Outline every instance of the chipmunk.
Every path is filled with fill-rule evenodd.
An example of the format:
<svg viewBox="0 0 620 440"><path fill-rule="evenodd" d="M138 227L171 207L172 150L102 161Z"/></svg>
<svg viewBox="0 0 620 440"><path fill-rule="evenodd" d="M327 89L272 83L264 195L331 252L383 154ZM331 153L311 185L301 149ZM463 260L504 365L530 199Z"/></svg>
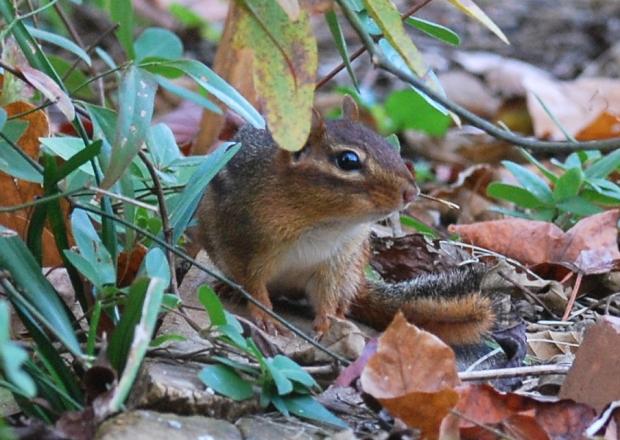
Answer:
<svg viewBox="0 0 620 440"><path fill-rule="evenodd" d="M346 315L379 329L386 327L398 310L402 309L410 321L432 332L451 345L474 343L492 326L493 316L490 300L480 294L478 290L483 271L477 266L455 269L452 275L430 274L405 282L390 284L367 281L363 270L368 265L370 225L413 202L419 194L414 175L394 148L378 134L361 124L355 102L346 96L342 105L344 118L337 120L323 120L315 113L309 138L303 149L297 152L289 152L277 146L268 130L257 129L247 124L241 127L233 139L241 143L242 148L209 184L197 212L199 241L219 269L242 286L265 306L271 307L270 295L296 296L305 294L315 312L313 326L318 338L329 329L332 315L343 319ZM279 331L281 327L256 306L250 304L250 314L259 327L271 332Z"/></svg>

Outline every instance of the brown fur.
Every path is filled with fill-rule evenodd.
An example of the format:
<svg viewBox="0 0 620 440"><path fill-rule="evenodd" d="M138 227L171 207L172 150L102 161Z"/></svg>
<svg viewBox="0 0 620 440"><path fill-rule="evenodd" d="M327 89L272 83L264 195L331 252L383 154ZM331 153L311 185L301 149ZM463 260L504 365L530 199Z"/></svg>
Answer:
<svg viewBox="0 0 620 440"><path fill-rule="evenodd" d="M355 310L376 317L378 310L387 310L392 314L403 305L407 314L443 335L450 334L448 327L450 320L458 330L470 319L479 323L478 328L488 328L489 316L470 316L472 306L488 309L481 298L469 295L464 298L438 300L422 293L419 298L403 296L388 289L377 294L365 281L363 270L368 261L369 224L401 208L409 201L405 195L418 193L414 178L400 157L384 139L354 120L322 121L315 114L308 143L301 152L292 153L279 149L268 132L247 126L241 128L235 139L243 144L242 149L215 178L209 186L198 211L200 241L217 266L227 275L241 284L258 300L270 308L270 295L304 290L316 313L314 328L320 334L329 328L330 316L344 316L353 301ZM335 158L343 149L357 152L363 164L361 170L345 171L337 166ZM275 330L277 326L260 310L254 307L249 310L258 324L269 330ZM357 113L347 100L344 112L355 119ZM455 317L446 320L446 330L439 323L444 315ZM376 301L388 301L389 308L383 306ZM367 306L362 302L365 298L370 299Z"/></svg>

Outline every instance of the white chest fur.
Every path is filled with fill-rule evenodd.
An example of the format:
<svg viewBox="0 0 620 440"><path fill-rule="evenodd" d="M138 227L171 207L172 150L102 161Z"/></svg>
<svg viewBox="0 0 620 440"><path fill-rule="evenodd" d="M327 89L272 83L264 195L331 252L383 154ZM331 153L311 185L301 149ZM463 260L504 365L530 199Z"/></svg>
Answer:
<svg viewBox="0 0 620 440"><path fill-rule="evenodd" d="M274 276L270 284L274 284L279 288L304 288L318 266L327 262L348 247L352 245L358 246L369 234L370 224L358 224L345 223L341 224L332 224L318 227L304 233L279 255Z"/></svg>

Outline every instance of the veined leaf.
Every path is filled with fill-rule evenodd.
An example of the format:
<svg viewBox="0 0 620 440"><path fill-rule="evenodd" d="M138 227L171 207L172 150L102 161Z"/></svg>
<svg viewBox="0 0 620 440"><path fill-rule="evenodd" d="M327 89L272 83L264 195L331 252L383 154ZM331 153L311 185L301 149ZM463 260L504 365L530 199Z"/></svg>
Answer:
<svg viewBox="0 0 620 440"><path fill-rule="evenodd" d="M279 146L290 151L298 151L304 146L310 132L312 108L315 85L315 78L318 60L316 39L313 34L307 11L302 10L297 21L292 23L277 3L271 0L241 0L243 6L238 8L237 22L232 45L236 50L252 50L254 55L252 65L254 82L257 93L263 100L265 114L274 139Z"/></svg>

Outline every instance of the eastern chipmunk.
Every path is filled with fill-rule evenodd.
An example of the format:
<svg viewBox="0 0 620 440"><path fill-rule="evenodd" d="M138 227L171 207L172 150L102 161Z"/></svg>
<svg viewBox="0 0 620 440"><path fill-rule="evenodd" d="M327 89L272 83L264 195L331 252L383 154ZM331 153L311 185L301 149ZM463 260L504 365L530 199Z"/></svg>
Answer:
<svg viewBox="0 0 620 440"><path fill-rule="evenodd" d="M357 107L351 97L345 97L343 104L343 119L326 121L314 114L310 137L301 151L291 152L278 148L268 131L256 129L247 124L240 128L234 139L242 144L242 148L210 183L198 210L198 236L200 243L220 270L243 286L260 302L271 308L270 295L298 296L305 293L315 312L314 328L319 336L329 329L331 316L343 318L350 312L350 317L378 328L384 328L400 308L412 322L433 332L450 344L474 343L494 323L490 300L477 292L482 272L478 269L456 269L452 278L430 274L405 283L389 284L366 281L363 271L369 260L369 237L371 224L406 206L415 200L419 192L413 173L392 146L378 134L359 123ZM268 316L250 303L250 314L260 327L272 332L280 327Z"/></svg>

